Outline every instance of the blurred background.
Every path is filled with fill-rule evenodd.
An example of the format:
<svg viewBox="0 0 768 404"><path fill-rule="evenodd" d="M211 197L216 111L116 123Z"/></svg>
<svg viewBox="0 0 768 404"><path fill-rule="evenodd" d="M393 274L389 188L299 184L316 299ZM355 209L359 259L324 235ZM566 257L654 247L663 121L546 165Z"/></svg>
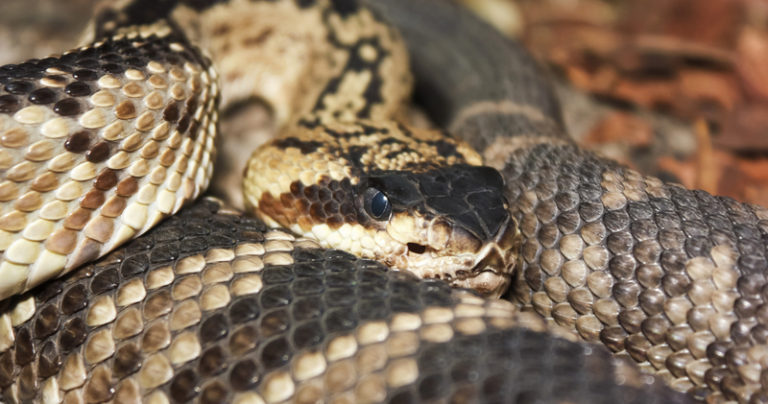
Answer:
<svg viewBox="0 0 768 404"><path fill-rule="evenodd" d="M647 174L739 200L768 206L768 0L459 0L507 35L522 42L546 68L557 88L565 113L569 131L582 145ZM1 0L0 5L0 64L19 62L28 58L59 53L75 44L92 12L94 0Z"/></svg>

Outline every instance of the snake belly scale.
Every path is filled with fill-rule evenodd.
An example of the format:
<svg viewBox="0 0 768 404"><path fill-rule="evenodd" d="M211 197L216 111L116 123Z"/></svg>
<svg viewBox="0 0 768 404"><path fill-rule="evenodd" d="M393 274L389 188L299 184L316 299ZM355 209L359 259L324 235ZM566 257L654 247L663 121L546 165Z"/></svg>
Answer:
<svg viewBox="0 0 768 404"><path fill-rule="evenodd" d="M580 402L687 402L693 398L672 391L661 381L700 397L760 401L761 346L759 324L730 322L737 297L752 299L738 314L756 317L760 280L753 276L735 288L739 270L759 267L722 247L709 250L720 271L695 258L706 243L680 232L661 248L674 250L684 243L688 256L655 254L647 244L628 253L628 239L606 234L633 224L640 242L677 229L674 220L661 221L655 234L637 209L622 222L623 200L642 201L645 189L663 205L670 188L580 151L564 135L555 99L527 56L448 2L375 1L376 13L356 1L126 0L99 7L83 46L59 56L0 67L0 162L5 173L2 185L0 293L9 298L0 303L0 389L8 402L381 402L445 401ZM143 236L139 235L201 193L210 180L219 111L259 97L271 107L282 133L254 154L245 175L246 203L259 219L247 219L211 200L202 200ZM436 122L465 137L467 144L437 131L413 129L396 122L411 85L404 43L382 15L389 17L405 35L417 77L417 94ZM627 257L640 259L639 284L614 282L635 276ZM508 291L510 301L488 299L448 285L473 288L493 297ZM699 282L695 290L684 287L677 261ZM683 201L660 211L696 218ZM600 174L599 186L580 183L575 173ZM134 236L138 238L95 263L82 266ZM595 345L575 343L576 338L606 344L618 357ZM638 372L628 357L659 378ZM746 208L748 213L763 218L760 208ZM740 237L750 243L755 235L742 231ZM407 272L390 271L373 259ZM344 248L363 258L329 248Z"/></svg>

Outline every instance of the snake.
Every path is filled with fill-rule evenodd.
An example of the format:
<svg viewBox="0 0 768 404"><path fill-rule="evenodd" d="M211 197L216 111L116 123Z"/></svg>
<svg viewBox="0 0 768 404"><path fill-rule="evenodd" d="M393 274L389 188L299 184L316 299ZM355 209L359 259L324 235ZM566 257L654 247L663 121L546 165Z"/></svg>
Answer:
<svg viewBox="0 0 768 404"><path fill-rule="evenodd" d="M0 387L7 402L230 402L336 401L687 402L691 400L763 402L764 323L765 209L644 176L582 149L568 139L550 83L526 52L454 4L441 0L333 1L131 1L104 6L97 14L84 45L59 56L0 67L2 198L0 284ZM217 200L203 199L182 210L205 189L211 177L219 109L256 97L271 105L282 134L254 154L245 173L247 209L258 218L246 218ZM400 108L409 95L408 58L415 77L415 97L436 124L457 137L403 125Z"/></svg>

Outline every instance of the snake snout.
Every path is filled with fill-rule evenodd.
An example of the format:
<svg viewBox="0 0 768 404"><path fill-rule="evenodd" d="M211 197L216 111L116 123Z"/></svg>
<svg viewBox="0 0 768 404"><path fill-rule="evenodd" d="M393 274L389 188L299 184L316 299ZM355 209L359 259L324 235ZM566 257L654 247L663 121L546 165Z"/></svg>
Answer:
<svg viewBox="0 0 768 404"><path fill-rule="evenodd" d="M498 297L506 290L516 265L518 230L516 223L511 217L507 217L499 226L497 233L491 238L485 240L481 243L477 240L471 241L479 243L479 247L473 255L474 260L463 269L457 269L451 279L452 286L468 288L475 290L486 296ZM463 238L466 245L473 237L466 233Z"/></svg>

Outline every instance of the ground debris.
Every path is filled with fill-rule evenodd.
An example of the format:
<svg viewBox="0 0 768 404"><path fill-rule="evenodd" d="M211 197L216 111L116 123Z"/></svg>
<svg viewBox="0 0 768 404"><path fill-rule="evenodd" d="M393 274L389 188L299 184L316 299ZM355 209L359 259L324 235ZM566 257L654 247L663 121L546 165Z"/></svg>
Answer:
<svg viewBox="0 0 768 404"><path fill-rule="evenodd" d="M768 205L768 117L768 2L757 0L632 0L613 1L592 0L514 0L524 23L520 38L532 52L560 77L578 90L590 94L601 108L608 106L608 110L581 127L585 133L575 134L584 144L645 172L711 192L735 197L741 200ZM671 117L688 128L689 137L697 146L682 154L675 144L684 140L656 120L658 116Z"/></svg>

